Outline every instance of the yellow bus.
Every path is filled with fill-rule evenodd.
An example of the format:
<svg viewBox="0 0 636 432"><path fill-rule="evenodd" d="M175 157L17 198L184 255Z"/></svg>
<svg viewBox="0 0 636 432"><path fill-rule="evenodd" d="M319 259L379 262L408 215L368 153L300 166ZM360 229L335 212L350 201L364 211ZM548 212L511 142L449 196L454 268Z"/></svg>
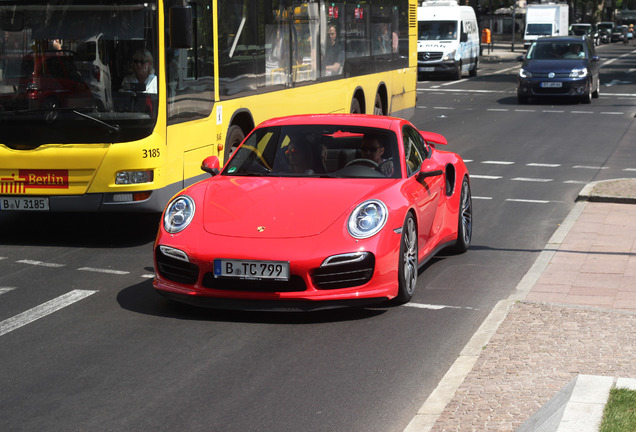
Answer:
<svg viewBox="0 0 636 432"><path fill-rule="evenodd" d="M205 177L200 168L203 158L215 154L224 161L247 134L263 120L278 116L308 113L372 113L409 118L414 112L416 96L416 54L417 2L413 0L322 1L267 0L0 0L0 211L94 212L99 211L159 212L177 191Z"/></svg>

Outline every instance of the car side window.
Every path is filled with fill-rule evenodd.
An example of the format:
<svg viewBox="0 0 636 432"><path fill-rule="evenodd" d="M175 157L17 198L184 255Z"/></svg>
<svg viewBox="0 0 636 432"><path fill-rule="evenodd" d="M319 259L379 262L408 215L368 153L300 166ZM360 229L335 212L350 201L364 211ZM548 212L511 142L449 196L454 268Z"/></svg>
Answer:
<svg viewBox="0 0 636 432"><path fill-rule="evenodd" d="M410 176L419 171L424 160L428 154L425 142L417 130L409 126L405 126L403 129L402 134L405 152L405 159L407 170L407 176Z"/></svg>

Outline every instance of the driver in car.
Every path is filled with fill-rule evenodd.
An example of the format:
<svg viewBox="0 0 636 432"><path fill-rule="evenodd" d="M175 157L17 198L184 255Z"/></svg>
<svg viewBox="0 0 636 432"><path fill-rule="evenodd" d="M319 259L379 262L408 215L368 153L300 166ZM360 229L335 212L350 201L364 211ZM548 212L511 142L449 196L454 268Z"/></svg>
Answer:
<svg viewBox="0 0 636 432"><path fill-rule="evenodd" d="M361 156L374 162L377 166L377 170L388 177L392 177L394 170L392 161L389 159L384 159L383 157L385 150L385 143L384 138L375 134L368 133L363 136L360 149L361 151Z"/></svg>

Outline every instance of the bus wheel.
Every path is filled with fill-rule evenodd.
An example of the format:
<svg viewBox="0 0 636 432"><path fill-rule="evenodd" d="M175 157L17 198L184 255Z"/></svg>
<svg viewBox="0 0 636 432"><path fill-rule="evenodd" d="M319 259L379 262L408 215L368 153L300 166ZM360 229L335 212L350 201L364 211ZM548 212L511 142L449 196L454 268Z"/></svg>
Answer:
<svg viewBox="0 0 636 432"><path fill-rule="evenodd" d="M360 114L362 113L361 109L360 104L357 98L355 98L352 100L350 112L353 114Z"/></svg>
<svg viewBox="0 0 636 432"><path fill-rule="evenodd" d="M383 105L381 96L377 93L376 96L374 106L374 114L382 116L384 113Z"/></svg>
<svg viewBox="0 0 636 432"><path fill-rule="evenodd" d="M224 154L224 158L223 163L225 164L230 157L234 152L245 137L243 130L237 125L232 125L228 130L227 135Z"/></svg>

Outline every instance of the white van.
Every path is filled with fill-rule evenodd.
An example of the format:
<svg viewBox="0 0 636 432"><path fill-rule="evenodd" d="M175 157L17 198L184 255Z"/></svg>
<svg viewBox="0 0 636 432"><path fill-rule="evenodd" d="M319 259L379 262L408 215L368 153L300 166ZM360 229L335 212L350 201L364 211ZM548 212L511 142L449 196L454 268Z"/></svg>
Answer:
<svg viewBox="0 0 636 432"><path fill-rule="evenodd" d="M428 75L449 75L455 79L460 79L463 73L468 72L471 77L477 76L478 58L480 51L480 42L478 26L474 10L469 6L459 6L457 1L424 1L418 9L418 79Z"/></svg>

